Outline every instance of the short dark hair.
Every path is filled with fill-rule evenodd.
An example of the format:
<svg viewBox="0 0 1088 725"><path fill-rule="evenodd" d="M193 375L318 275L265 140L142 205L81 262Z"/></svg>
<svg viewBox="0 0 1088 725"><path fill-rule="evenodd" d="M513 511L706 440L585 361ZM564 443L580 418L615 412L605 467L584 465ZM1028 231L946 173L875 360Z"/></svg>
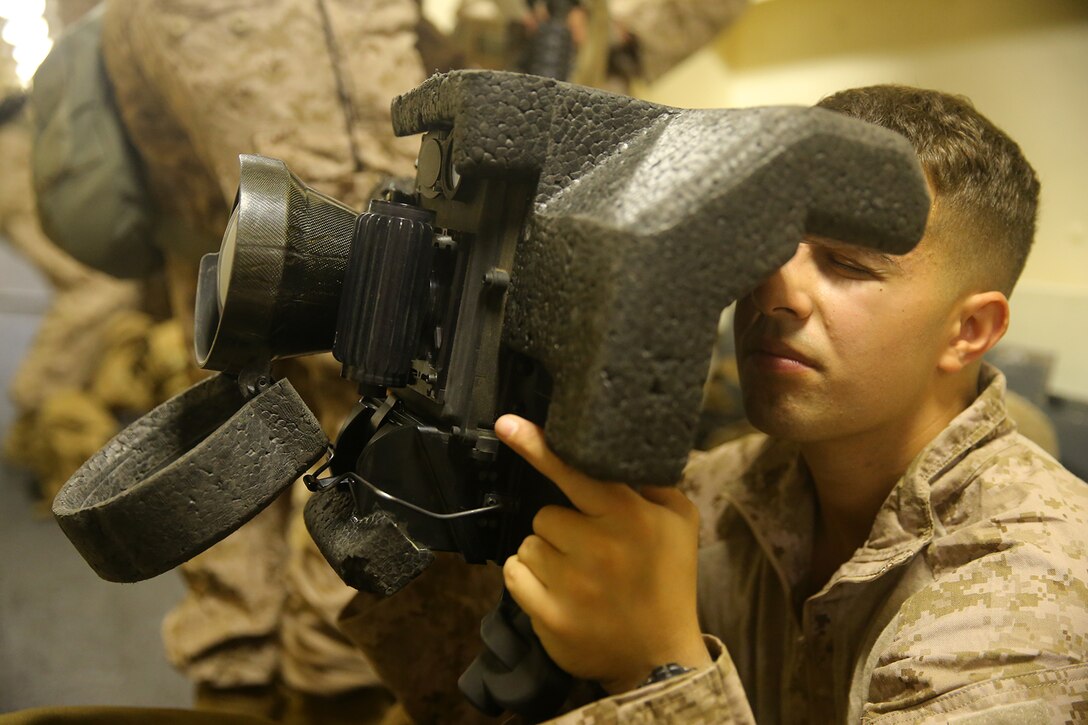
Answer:
<svg viewBox="0 0 1088 725"><path fill-rule="evenodd" d="M878 85L839 92L824 98L816 105L896 131L913 143L933 191L935 216L928 231L949 246L954 262L976 273L969 276L1010 295L1024 266L1034 238L1039 188L1038 178L1017 144L1006 134L978 112L968 98L936 91L897 85Z"/></svg>

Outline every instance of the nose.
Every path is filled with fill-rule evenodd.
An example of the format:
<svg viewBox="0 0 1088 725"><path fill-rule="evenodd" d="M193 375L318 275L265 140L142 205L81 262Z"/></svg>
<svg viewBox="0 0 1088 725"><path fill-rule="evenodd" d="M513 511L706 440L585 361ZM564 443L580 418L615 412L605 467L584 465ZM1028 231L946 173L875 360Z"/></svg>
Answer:
<svg viewBox="0 0 1088 725"><path fill-rule="evenodd" d="M792 258L760 284L751 294L752 303L760 313L771 318L804 320L812 313L811 285L813 281L813 262L811 250L808 244L801 243Z"/></svg>

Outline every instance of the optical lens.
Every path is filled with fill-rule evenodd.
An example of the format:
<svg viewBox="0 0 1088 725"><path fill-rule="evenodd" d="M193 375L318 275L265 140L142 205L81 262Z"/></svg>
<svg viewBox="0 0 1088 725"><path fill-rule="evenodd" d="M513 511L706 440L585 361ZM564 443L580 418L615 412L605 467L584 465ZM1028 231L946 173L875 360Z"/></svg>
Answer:
<svg viewBox="0 0 1088 725"><path fill-rule="evenodd" d="M224 234L218 258L217 289L217 300L221 312L229 289L236 244L238 224L238 211L236 207L231 216Z"/></svg>

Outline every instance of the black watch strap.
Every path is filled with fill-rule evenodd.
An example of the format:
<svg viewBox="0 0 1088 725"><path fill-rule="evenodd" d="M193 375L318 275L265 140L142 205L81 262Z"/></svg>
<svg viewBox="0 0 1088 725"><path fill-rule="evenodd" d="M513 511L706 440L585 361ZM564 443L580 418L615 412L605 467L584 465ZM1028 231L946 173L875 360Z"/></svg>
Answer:
<svg viewBox="0 0 1088 725"><path fill-rule="evenodd" d="M643 687L670 679L677 676L691 672L692 668L685 667L677 663L669 663L654 668L649 676L640 686Z"/></svg>

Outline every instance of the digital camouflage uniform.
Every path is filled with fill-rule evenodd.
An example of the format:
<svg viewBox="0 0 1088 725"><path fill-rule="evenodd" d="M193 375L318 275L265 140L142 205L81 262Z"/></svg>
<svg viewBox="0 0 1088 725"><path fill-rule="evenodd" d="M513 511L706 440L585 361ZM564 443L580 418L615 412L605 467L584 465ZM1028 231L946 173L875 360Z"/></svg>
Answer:
<svg viewBox="0 0 1088 725"><path fill-rule="evenodd" d="M880 509L868 540L817 594L798 602L810 556L815 496L795 447L755 434L692 458L684 484L702 512L699 602L701 622L716 665L710 669L597 703L556 720L564 724L612 723L839 722L1027 723L1088 721L1088 487L1015 430L1005 411L1005 378L993 368L984 369L980 396L918 455Z"/></svg>
<svg viewBox="0 0 1088 725"><path fill-rule="evenodd" d="M161 238L174 315L191 331L198 256L217 248L239 180L239 153L256 153L281 159L308 184L359 209L384 176L411 174L419 139L396 139L391 130L389 99L419 84L426 75L417 45L418 0L274 0L258 3L241 0L108 0L103 21L103 55L123 124L143 163L150 192L159 208L199 230L204 245ZM259 687L282 681L294 691L329 697L378 683L366 661L336 630L335 617L354 593L332 571L304 531L298 505L302 492L285 495L232 536L181 567L189 595L164 621L164 637L169 659L193 681L216 688ZM353 385L341 379L339 366L326 354L287 363L289 377L332 437L356 397ZM280 706L270 702L265 712L275 714Z"/></svg>
<svg viewBox="0 0 1088 725"><path fill-rule="evenodd" d="M795 446L754 434L692 457L683 485L700 509L702 525L699 588L700 619L715 666L588 705L553 720L558 725L644 724L715 725L731 722L1034 723L1088 721L1088 486L1017 432L1005 409L1005 377L989 366L983 372L980 396L919 454L881 507L868 540L817 594L798 602L809 562L815 497ZM365 607L369 627L404 625L390 602ZM412 704L405 707L427 715L426 703ZM394 664L377 662L383 673L396 671ZM375 654L376 661L396 658L388 651Z"/></svg>

